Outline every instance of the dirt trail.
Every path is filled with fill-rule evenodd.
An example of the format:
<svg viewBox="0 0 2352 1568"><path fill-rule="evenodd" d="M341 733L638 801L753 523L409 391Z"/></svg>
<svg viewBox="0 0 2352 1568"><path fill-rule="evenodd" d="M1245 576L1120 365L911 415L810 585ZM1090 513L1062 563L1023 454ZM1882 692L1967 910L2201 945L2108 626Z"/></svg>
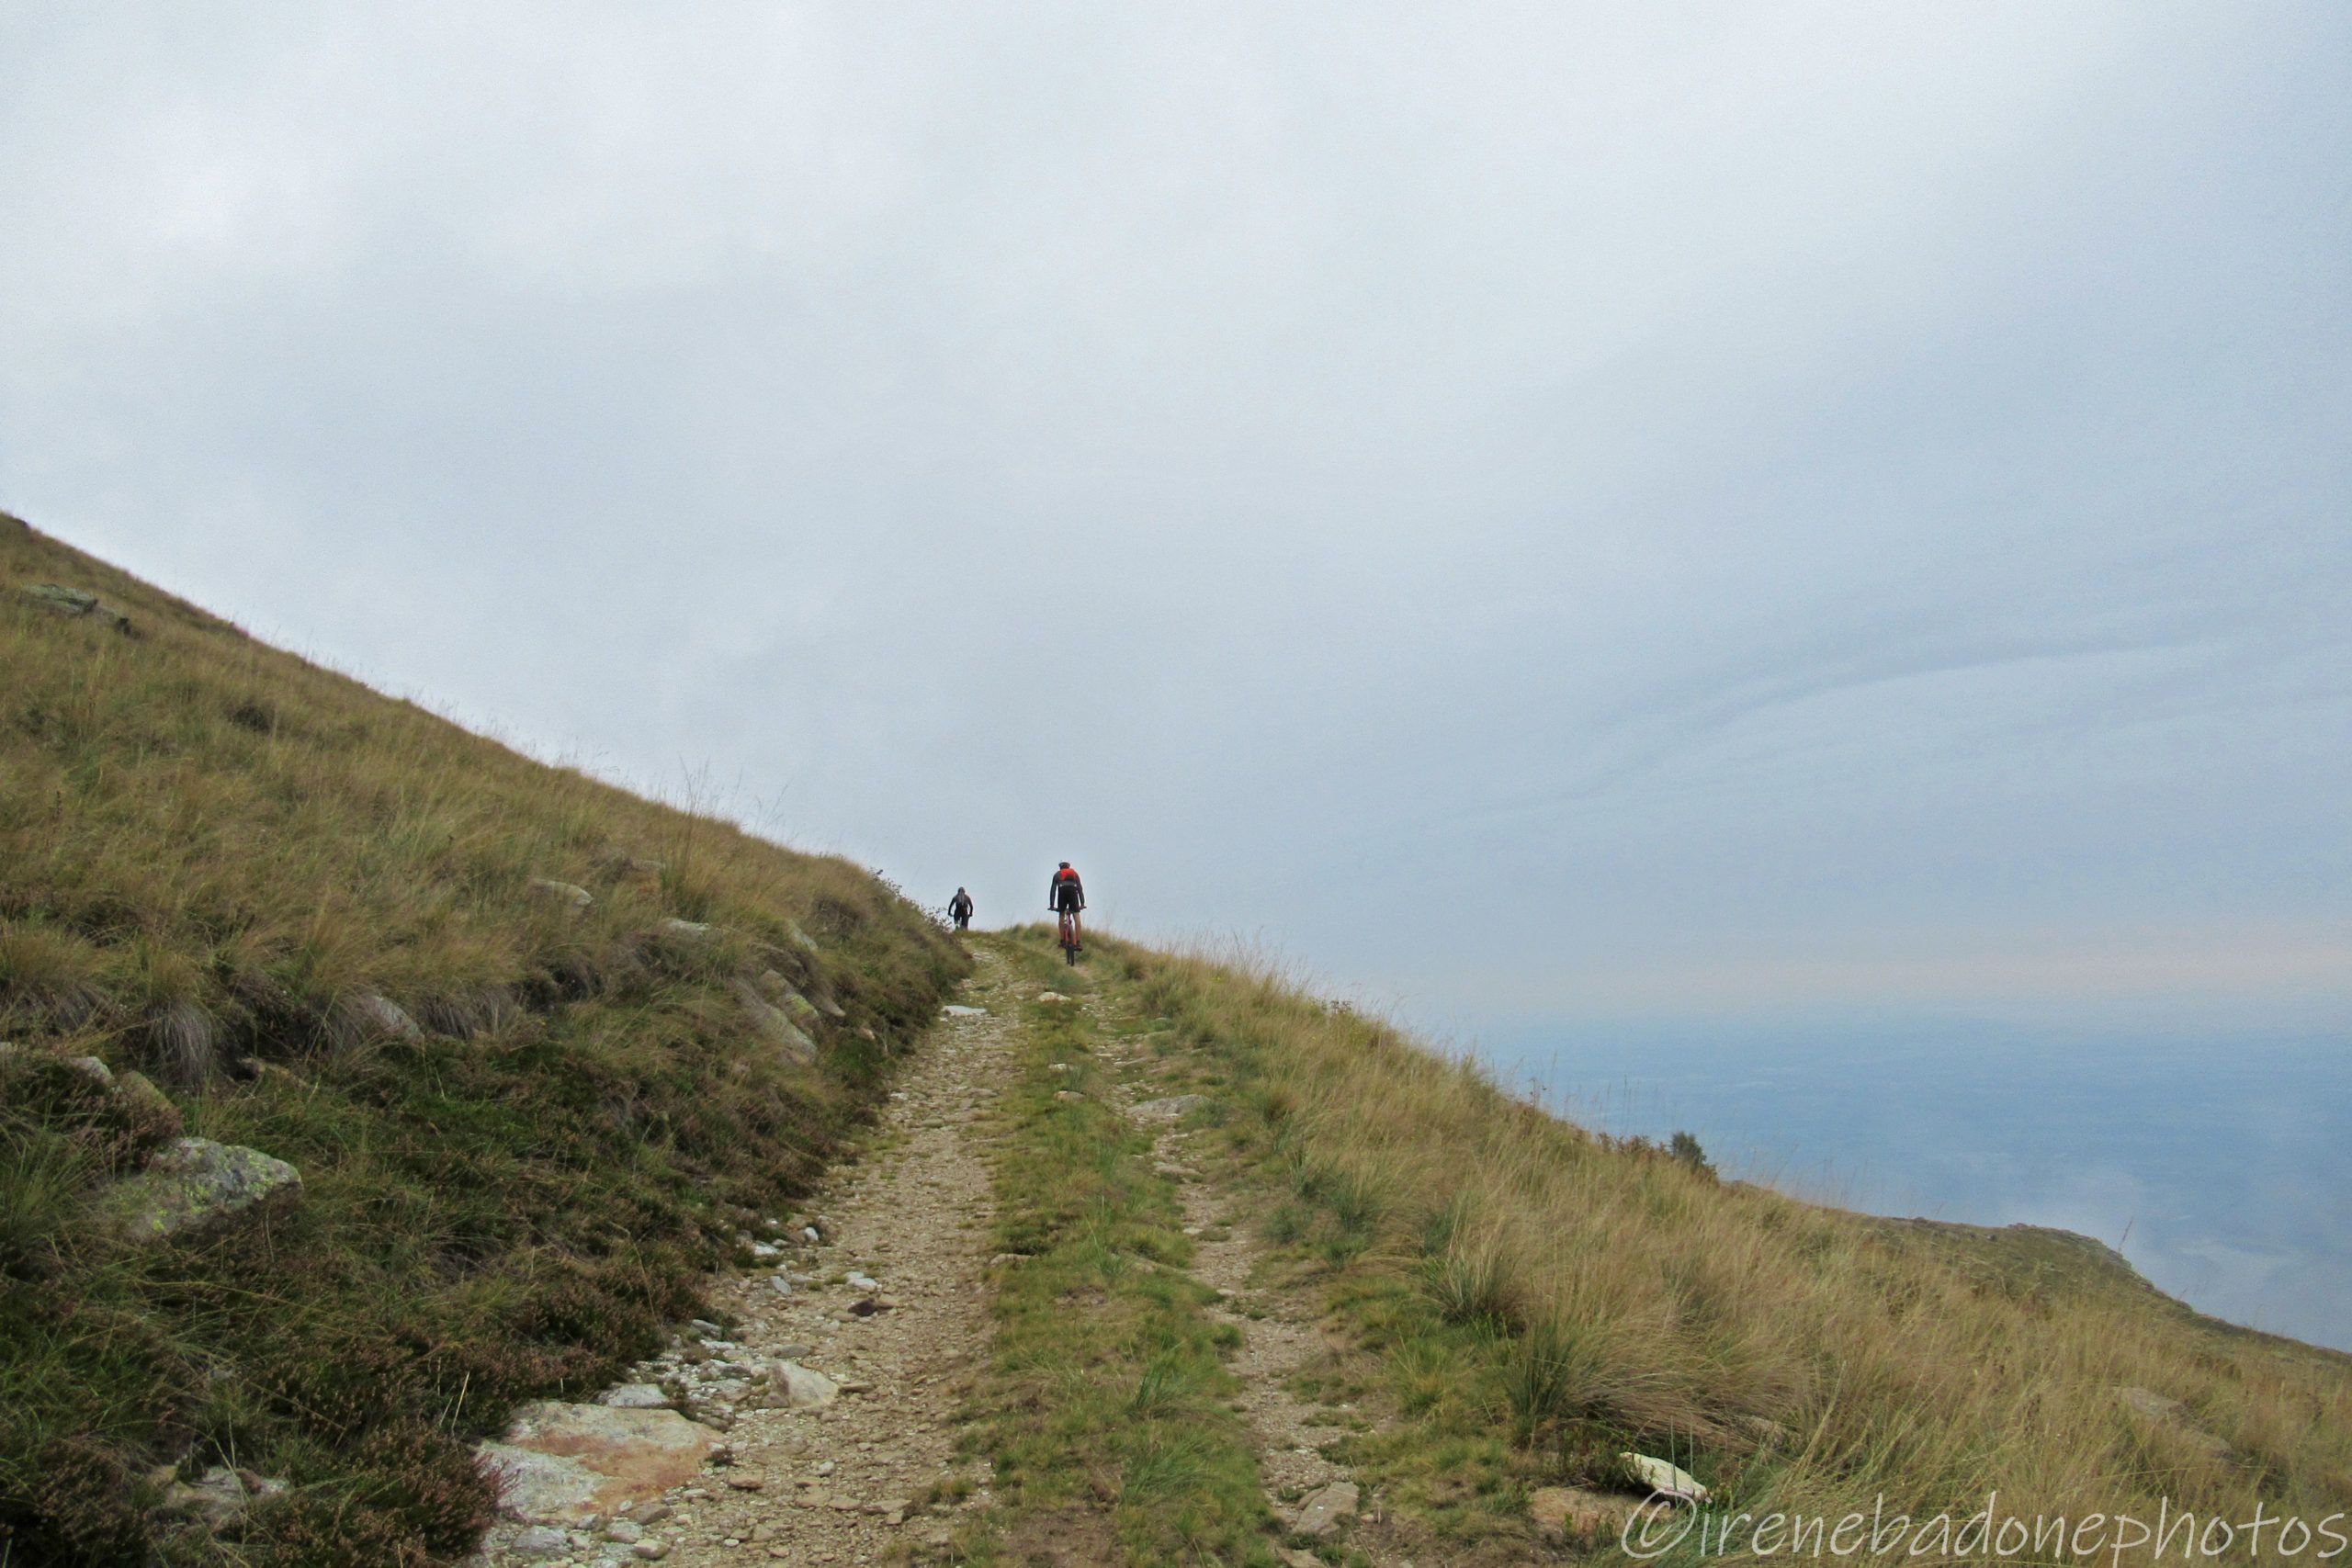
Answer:
<svg viewBox="0 0 2352 1568"><path fill-rule="evenodd" d="M1246 1202L1207 1180L1190 1146L1199 1134L1180 1126L1191 1096L1139 1097L1137 1086L1149 1094L1156 1061L1147 1035L1129 1049L1105 1048L1102 1054L1129 1075L1114 1090L1123 1110L1155 1135L1154 1156L1159 1171L1180 1181L1188 1235L1194 1239L1193 1276L1218 1292L1222 1299L1211 1314L1238 1331L1241 1345L1227 1363L1243 1385L1237 1401L1257 1440L1260 1478L1278 1516L1295 1519L1302 1503L1353 1478L1324 1451L1350 1435L1354 1406L1324 1407L1299 1397L1289 1385L1299 1372L1329 1370L1343 1352L1318 1325L1311 1300L1302 1292L1275 1287L1268 1279L1266 1251ZM1354 1552L1375 1568L1415 1568L1386 1536L1378 1509L1368 1509L1344 1535ZM1279 1552L1287 1562L1312 1563L1311 1553Z"/></svg>
<svg viewBox="0 0 2352 1568"><path fill-rule="evenodd" d="M842 1382L842 1397L819 1411L746 1411L730 1434L735 1463L676 1506L692 1527L672 1560L688 1565L739 1563L757 1555L791 1563L869 1563L907 1536L907 1545L944 1545L951 1530L947 1517L919 1506L934 1483L953 1480L949 1417L986 1353L989 1303L984 1274L993 1207L989 1171L974 1128L1011 1070L1004 964L984 947L963 1004L989 1009L984 1016L951 1012L888 1104L879 1151L844 1171L821 1207L826 1240L808 1254L807 1282L784 1298L761 1278L738 1287L739 1340L756 1357L796 1359ZM966 1472L973 1506L987 1501L985 1470ZM879 1291L838 1281L851 1274L874 1280Z"/></svg>
<svg viewBox="0 0 2352 1568"><path fill-rule="evenodd" d="M727 1450L693 1480L591 1525L539 1532L544 1550L521 1550L511 1526L489 1547L487 1562L608 1568L656 1560L699 1568L748 1563L859 1564L937 1560L963 1512L990 1504L987 1461L956 1464L952 1420L985 1367L990 1325L987 1271L994 1206L983 1119L1012 1073L1021 998L1035 992L989 943L974 943L978 967L890 1096L871 1146L805 1213L822 1238L775 1247L775 1270L723 1278L713 1291L733 1330L701 1323L663 1358L637 1370L642 1382L692 1390L687 1408L727 1429ZM1199 1278L1224 1296L1215 1314L1241 1336L1233 1361L1272 1506L1289 1521L1304 1498L1349 1477L1324 1451L1348 1435L1351 1407L1318 1408L1288 1386L1299 1371L1329 1368L1337 1348L1317 1322L1309 1297L1270 1283L1250 1216L1195 1168L1180 1120L1193 1100L1150 1099L1160 1066L1143 1039L1103 1030L1102 1054L1117 1068L1105 1087L1123 1112L1153 1134L1159 1173L1180 1181ZM788 1364L823 1375L839 1394L801 1409L771 1393L763 1370ZM1351 1547L1378 1568L1413 1568L1387 1540L1376 1509L1342 1531ZM1114 1002L1091 986L1076 998L1105 1024Z"/></svg>
<svg viewBox="0 0 2352 1568"><path fill-rule="evenodd" d="M720 1423L729 1422L723 1463L621 1516L618 1526L571 1532L569 1557L551 1551L536 1562L605 1566L658 1559L693 1568L758 1562L852 1565L899 1560L947 1543L959 1509L987 1506L988 1466L954 1464L951 1418L984 1362L989 1323L985 1268L994 1201L978 1125L1011 1071L1008 1043L1016 1028L1005 963L982 945L977 973L891 1094L869 1152L836 1171L832 1186L808 1210L823 1240L785 1247L776 1272L731 1277L718 1283L714 1299L736 1325L724 1339L707 1329L681 1348L697 1377L713 1366L796 1363L838 1383L838 1396L810 1408L721 1407ZM925 1501L943 1482L961 1496Z"/></svg>

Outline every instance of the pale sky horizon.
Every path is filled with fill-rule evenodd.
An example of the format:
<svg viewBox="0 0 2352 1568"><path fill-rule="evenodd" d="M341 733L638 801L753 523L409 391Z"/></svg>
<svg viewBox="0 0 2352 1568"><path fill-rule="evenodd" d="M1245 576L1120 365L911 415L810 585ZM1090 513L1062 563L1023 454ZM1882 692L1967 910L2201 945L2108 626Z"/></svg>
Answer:
<svg viewBox="0 0 2352 1568"><path fill-rule="evenodd" d="M931 904L968 885L986 925L1033 916L1057 858L1080 863L1102 915L1143 936L1242 933L1441 1030L1489 1020L1893 1006L2352 1024L2352 11L2325 4L1972 6L963 6L418 3L370 8L12 6L0 34L0 506L289 647L526 747L674 798L693 781L755 829L869 863Z"/></svg>

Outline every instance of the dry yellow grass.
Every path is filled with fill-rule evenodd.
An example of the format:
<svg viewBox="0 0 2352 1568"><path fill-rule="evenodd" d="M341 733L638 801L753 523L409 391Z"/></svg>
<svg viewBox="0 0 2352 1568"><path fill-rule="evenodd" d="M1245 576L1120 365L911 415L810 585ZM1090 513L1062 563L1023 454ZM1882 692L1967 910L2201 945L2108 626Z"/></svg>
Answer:
<svg viewBox="0 0 2352 1568"><path fill-rule="evenodd" d="M1496 1396L1483 1415L1515 1445L1521 1480L1610 1481L1607 1460L1621 1445L1674 1454L1750 1507L1838 1517L1878 1497L1912 1515L1974 1511L1991 1493L2019 1517L2194 1512L2200 1520L2296 1514L2312 1526L2352 1506L2352 1358L2216 1325L2159 1295L2098 1247L2044 1233L1989 1233L1883 1222L1716 1179L1656 1147L1600 1138L1507 1095L1473 1066L1440 1055L1379 1021L1314 1000L1264 963L1121 949L1155 1008L1228 1062L1256 1122L1257 1145L1350 1242L1332 1251L1336 1300L1380 1303L1379 1281L1408 1284L1427 1326L1490 1340ZM1412 1314L1381 1313L1378 1334L1400 1369L1418 1365ZM2181 1401L2180 1417L2149 1416L2122 1397L2131 1388Z"/></svg>
<svg viewBox="0 0 2352 1568"><path fill-rule="evenodd" d="M222 622L0 516L0 1038L25 1047L0 1061L0 1563L419 1563L467 1551L489 1500L469 1448L519 1398L595 1388L695 1304L702 1274L808 1185L967 961L929 919L862 867L790 852L706 815L673 809L519 753L249 638ZM177 1130L266 1152L300 1168L303 1197L289 1215L202 1240L127 1247L91 1219L98 1196ZM169 1466L186 1476L225 1461L288 1481L288 1494L217 1535L157 1510ZM61 1066L82 1054L162 1081L172 1104L133 1118ZM799 1008L818 1059L782 1047L744 998L758 989ZM68 615L26 591L51 583L98 597L129 618ZM386 998L422 1028L387 1026Z"/></svg>

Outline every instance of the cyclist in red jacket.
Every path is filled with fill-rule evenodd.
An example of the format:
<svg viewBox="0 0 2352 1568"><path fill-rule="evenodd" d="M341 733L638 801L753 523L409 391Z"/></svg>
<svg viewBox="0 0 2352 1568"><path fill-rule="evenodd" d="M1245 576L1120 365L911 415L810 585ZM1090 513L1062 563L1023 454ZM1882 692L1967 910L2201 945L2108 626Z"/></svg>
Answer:
<svg viewBox="0 0 2352 1568"><path fill-rule="evenodd" d="M1074 954L1080 943L1080 913L1087 905L1080 875L1068 862L1062 862L1050 881L1048 908L1059 916L1062 945Z"/></svg>

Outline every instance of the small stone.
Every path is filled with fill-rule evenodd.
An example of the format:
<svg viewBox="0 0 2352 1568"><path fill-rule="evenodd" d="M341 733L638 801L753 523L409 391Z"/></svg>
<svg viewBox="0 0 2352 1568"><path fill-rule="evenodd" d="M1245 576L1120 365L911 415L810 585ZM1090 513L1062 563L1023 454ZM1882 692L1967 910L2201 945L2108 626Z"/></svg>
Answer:
<svg viewBox="0 0 2352 1568"><path fill-rule="evenodd" d="M631 1550L638 1558L649 1561L658 1561L667 1556L671 1549L667 1541L658 1539L648 1539L637 1542Z"/></svg>
<svg viewBox="0 0 2352 1568"><path fill-rule="evenodd" d="M769 1285L774 1292L781 1296L791 1296L794 1292L790 1281L782 1274L769 1276Z"/></svg>
<svg viewBox="0 0 2352 1568"><path fill-rule="evenodd" d="M1055 1097L1056 1100L1068 1102L1082 1100L1086 1098L1081 1092L1069 1090L1057 1090Z"/></svg>
<svg viewBox="0 0 2352 1568"><path fill-rule="evenodd" d="M736 1491L751 1493L761 1491L763 1486L763 1480L759 1475L730 1475L724 1480L726 1486Z"/></svg>
<svg viewBox="0 0 2352 1568"><path fill-rule="evenodd" d="M625 1545L634 1544L643 1538L643 1525L628 1519L617 1519L607 1525L604 1532L605 1540Z"/></svg>
<svg viewBox="0 0 2352 1568"><path fill-rule="evenodd" d="M564 1532L547 1526L530 1526L519 1532L508 1546L514 1555L533 1559L553 1558L570 1550L570 1543Z"/></svg>
<svg viewBox="0 0 2352 1568"><path fill-rule="evenodd" d="M673 1401L659 1385L649 1383L631 1383L610 1388L597 1397L596 1404L615 1408L653 1409L669 1407Z"/></svg>
<svg viewBox="0 0 2352 1568"><path fill-rule="evenodd" d="M533 895L553 903L560 904L575 910L585 910L595 902L588 890L575 885L544 877L534 876L530 881L529 889Z"/></svg>
<svg viewBox="0 0 2352 1568"><path fill-rule="evenodd" d="M874 1292L879 1289L878 1281L869 1276L860 1272L852 1272L846 1276L845 1282L853 1289L867 1292Z"/></svg>
<svg viewBox="0 0 2352 1568"><path fill-rule="evenodd" d="M1686 1472L1666 1461L1626 1450L1618 1456L1643 1485L1650 1488L1653 1495L1684 1502L1703 1503L1709 1499L1709 1490Z"/></svg>

